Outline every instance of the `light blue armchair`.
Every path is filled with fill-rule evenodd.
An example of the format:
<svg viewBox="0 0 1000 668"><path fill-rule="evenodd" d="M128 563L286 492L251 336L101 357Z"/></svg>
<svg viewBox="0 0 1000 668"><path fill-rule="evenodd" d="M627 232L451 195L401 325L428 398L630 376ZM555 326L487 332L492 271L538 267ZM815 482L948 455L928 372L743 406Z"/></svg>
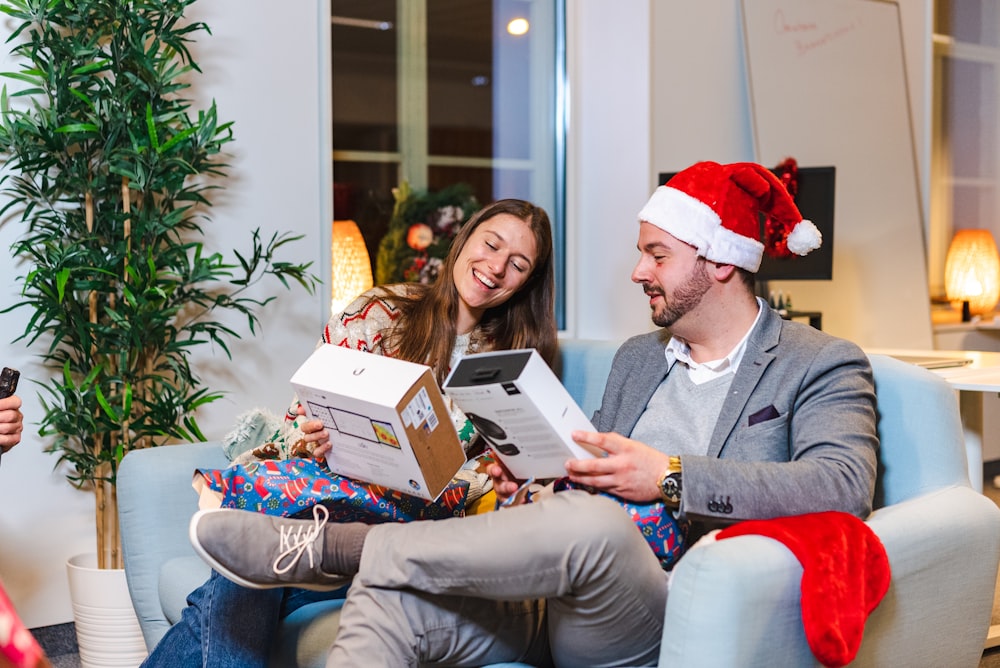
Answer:
<svg viewBox="0 0 1000 668"><path fill-rule="evenodd" d="M867 521L886 547L892 570L892 582L885 598L869 619L855 666L976 667L987 635L1000 553L1000 508L970 488L955 392L932 373L886 357L872 356L879 404L880 473L875 512ZM799 602L800 564L782 544L760 536L746 536L695 547L676 566L667 611L660 666L816 666L803 632ZM148 647L152 647L179 616L187 593L208 578L208 568L194 554L187 538L188 520L197 507L190 480L195 467L224 467L227 463L218 443L200 443L132 452L121 464L118 491L125 567L132 598ZM326 650L337 631L340 602L332 601L302 607L284 621L271 663L276 666L324 666ZM562 340L560 374L565 385L588 415L598 406L617 342Z"/></svg>

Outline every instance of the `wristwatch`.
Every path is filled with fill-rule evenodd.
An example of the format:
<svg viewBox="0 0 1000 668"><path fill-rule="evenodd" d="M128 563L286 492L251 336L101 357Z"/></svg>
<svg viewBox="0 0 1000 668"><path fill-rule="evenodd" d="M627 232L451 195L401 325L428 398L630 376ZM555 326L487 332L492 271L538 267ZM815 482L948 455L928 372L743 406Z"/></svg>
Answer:
<svg viewBox="0 0 1000 668"><path fill-rule="evenodd" d="M675 507L679 507L682 491L682 475L681 458L678 456L670 456L668 466L661 476L658 482L658 488L661 496L665 503Z"/></svg>

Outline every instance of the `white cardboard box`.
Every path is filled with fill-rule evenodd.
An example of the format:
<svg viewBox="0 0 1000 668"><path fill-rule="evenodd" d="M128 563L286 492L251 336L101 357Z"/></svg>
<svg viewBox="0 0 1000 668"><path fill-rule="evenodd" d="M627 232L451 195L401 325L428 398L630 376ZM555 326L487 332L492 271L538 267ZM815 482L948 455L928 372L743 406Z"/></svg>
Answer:
<svg viewBox="0 0 1000 668"><path fill-rule="evenodd" d="M424 499L435 500L466 461L465 454L430 367L328 344L318 347L293 376L291 382L309 417L321 420L330 434L332 448L327 458L331 470L346 477L387 487Z"/></svg>
<svg viewBox="0 0 1000 668"><path fill-rule="evenodd" d="M594 427L556 376L536 351L532 349L479 353L463 357L446 379L444 390L470 419L514 477L519 479L560 477L566 475L564 463L570 458L589 458L594 456L570 438L572 430L595 431Z"/></svg>

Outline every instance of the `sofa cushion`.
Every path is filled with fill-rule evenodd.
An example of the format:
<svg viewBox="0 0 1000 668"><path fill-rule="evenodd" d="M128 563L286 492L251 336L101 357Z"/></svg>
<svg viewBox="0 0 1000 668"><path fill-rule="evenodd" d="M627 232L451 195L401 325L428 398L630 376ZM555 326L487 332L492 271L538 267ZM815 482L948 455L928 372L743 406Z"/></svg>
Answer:
<svg viewBox="0 0 1000 668"><path fill-rule="evenodd" d="M300 668L324 668L330 648L339 630L340 610L344 603L344 599L333 599L311 603L295 610L284 619L279 627L268 665L277 667L294 666Z"/></svg>
<svg viewBox="0 0 1000 668"><path fill-rule="evenodd" d="M199 557L193 555L173 558L166 561L161 568L158 583L158 590L160 601L165 617L171 624L175 624L180 619L182 611L187 605L187 595L207 581L211 573L210 567Z"/></svg>

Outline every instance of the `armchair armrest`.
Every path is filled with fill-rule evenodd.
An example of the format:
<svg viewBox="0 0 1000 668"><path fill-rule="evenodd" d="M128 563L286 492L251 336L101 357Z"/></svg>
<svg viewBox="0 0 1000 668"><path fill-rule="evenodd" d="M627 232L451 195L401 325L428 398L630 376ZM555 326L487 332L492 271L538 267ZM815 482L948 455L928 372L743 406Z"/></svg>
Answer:
<svg viewBox="0 0 1000 668"><path fill-rule="evenodd" d="M695 544L674 567L667 604L659 665L663 667L695 665L741 668L771 668L779 658L782 665L801 666L816 664L803 633L800 605L800 583L803 570L794 555L778 541L759 536L740 536L716 542Z"/></svg>
<svg viewBox="0 0 1000 668"><path fill-rule="evenodd" d="M225 468L229 463L219 442L206 443L171 445L133 451L123 459L119 468L117 488L122 548L126 577L133 603L147 647L152 648L170 626L162 608L159 591L160 574L164 563L175 557L196 556L188 538L188 527L191 516L197 509L198 497L190 483L196 468Z"/></svg>
<svg viewBox="0 0 1000 668"><path fill-rule="evenodd" d="M978 666L990 624L1000 553L1000 510L993 501L966 486L954 486L877 510L867 521L887 550L892 571L892 583L886 597L869 618L856 664L868 666L895 665L920 666Z"/></svg>
<svg viewBox="0 0 1000 668"><path fill-rule="evenodd" d="M878 510L867 521L886 548L893 575L888 593L867 621L864 640L853 665L977 666L988 629L1000 551L1000 510L989 500L966 487L956 485ZM758 536L743 536L694 546L675 567L666 611L660 666L702 665L742 667L773 666L776 660L791 666L818 666L804 636L800 604L801 565L780 542Z"/></svg>

